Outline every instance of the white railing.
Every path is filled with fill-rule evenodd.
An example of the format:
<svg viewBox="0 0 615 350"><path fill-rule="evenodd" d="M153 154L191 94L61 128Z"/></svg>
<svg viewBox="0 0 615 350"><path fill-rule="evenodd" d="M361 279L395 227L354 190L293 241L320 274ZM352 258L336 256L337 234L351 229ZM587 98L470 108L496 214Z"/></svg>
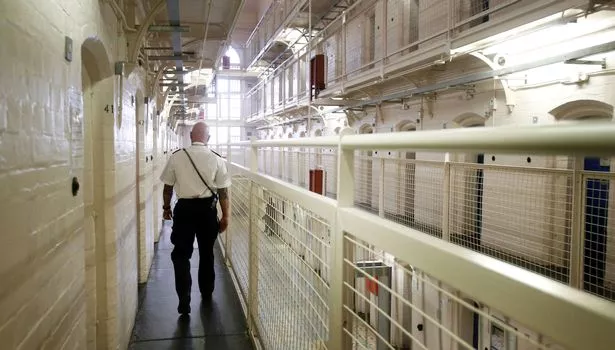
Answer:
<svg viewBox="0 0 615 350"><path fill-rule="evenodd" d="M282 348L303 349L397 348L482 349L503 341L502 349L556 348L577 349L610 349L615 342L615 306L612 302L489 256L484 251L462 247L455 243L449 227L463 226L463 215L458 209L466 194L464 180L478 168L484 171L513 173L508 167L443 163L441 188L460 196L438 200L442 232L437 235L384 218L382 211L391 195L379 190L378 216L356 208L357 174L355 164L357 150L406 150L440 152L491 152L499 154L565 155L578 157L586 155L612 157L615 152L615 124L600 125L548 126L453 130L389 134L355 135L302 139L257 141L226 146L226 153L234 180L232 195L233 219L229 230L221 238L226 258L234 273L246 308L249 327L258 344L268 349ZM289 147L328 149L337 148L336 201L259 172L260 161L267 154L260 149L277 149L280 160ZM552 169L544 172L531 170L548 179L570 175L572 184L559 179L550 185L577 186L589 181L607 181L615 189L613 175ZM578 227L562 245L571 247L570 268L582 264L583 244L579 219L585 203L573 208L573 227ZM409 160L403 162L405 170L408 163L424 167L429 163ZM277 164L278 176L283 176L284 164ZM508 241L526 232L511 232ZM428 181L415 183L416 188L429 185ZM473 329L473 318L480 320ZM372 182L386 182L379 178Z"/></svg>

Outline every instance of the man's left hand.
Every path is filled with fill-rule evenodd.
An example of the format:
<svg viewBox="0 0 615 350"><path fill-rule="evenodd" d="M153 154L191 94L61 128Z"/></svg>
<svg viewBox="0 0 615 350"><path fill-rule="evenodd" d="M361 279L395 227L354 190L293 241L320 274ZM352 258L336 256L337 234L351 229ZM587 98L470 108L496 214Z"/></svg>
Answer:
<svg viewBox="0 0 615 350"><path fill-rule="evenodd" d="M220 219L219 224L219 233L221 233L225 231L227 229L229 221L228 222L228 217L224 216Z"/></svg>

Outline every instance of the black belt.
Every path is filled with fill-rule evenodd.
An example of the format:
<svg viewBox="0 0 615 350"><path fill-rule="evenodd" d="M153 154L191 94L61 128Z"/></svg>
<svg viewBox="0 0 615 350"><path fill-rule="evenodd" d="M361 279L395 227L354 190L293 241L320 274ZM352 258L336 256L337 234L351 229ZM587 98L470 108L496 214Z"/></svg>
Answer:
<svg viewBox="0 0 615 350"><path fill-rule="evenodd" d="M206 197L198 198L200 197L192 198L179 198L178 201L210 201L214 198L211 196L210 197Z"/></svg>

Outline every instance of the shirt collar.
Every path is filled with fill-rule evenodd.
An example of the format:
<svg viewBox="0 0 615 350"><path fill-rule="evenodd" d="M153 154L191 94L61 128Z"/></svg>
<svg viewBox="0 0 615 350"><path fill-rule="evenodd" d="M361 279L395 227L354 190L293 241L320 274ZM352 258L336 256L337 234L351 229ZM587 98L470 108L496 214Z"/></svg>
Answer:
<svg viewBox="0 0 615 350"><path fill-rule="evenodd" d="M206 146L206 144L202 142L192 142L192 145L195 146Z"/></svg>

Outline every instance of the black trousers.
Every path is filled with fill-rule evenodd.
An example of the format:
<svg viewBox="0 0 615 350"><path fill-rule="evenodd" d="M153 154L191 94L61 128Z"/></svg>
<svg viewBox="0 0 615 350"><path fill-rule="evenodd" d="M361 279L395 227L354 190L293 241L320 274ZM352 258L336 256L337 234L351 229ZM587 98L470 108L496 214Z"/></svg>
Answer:
<svg viewBox="0 0 615 350"><path fill-rule="evenodd" d="M216 209L212 209L212 198L200 198L196 199L179 199L174 209L173 218L173 227L171 235L171 241L174 246L171 257L174 266L176 291L180 302L190 302L192 282L190 271L190 259L192 255L195 236L197 240L200 261L198 275L199 288L202 295L206 296L213 293L215 277L213 247L218 235L219 226Z"/></svg>

